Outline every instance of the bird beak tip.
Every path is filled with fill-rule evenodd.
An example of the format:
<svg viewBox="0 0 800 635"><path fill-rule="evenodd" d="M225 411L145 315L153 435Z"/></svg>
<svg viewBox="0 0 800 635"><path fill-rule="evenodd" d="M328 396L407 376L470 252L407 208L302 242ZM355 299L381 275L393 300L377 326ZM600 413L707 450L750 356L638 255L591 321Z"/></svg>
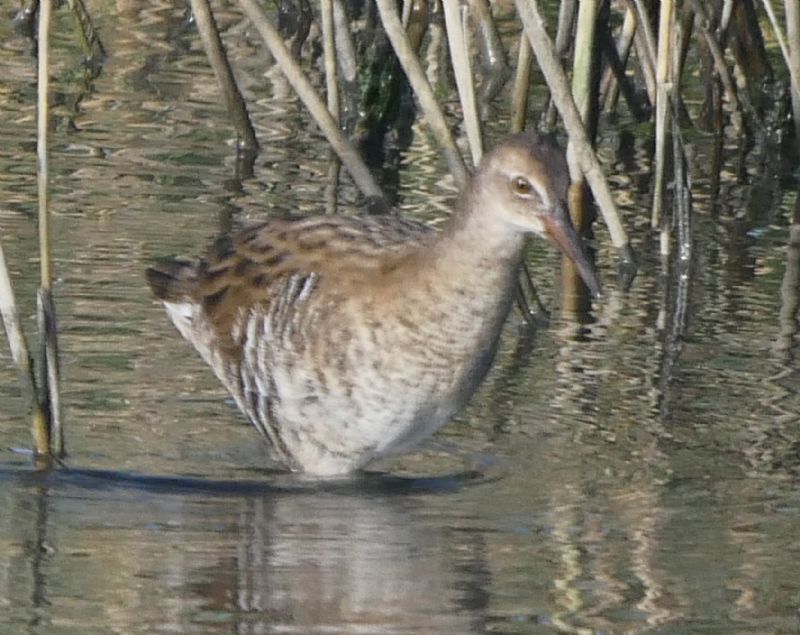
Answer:
<svg viewBox="0 0 800 635"><path fill-rule="evenodd" d="M573 227L566 209L558 208L551 217L545 217L545 227L548 236L553 243L574 262L581 277L593 298L598 299L602 297L601 287L595 266L586 250L580 237Z"/></svg>

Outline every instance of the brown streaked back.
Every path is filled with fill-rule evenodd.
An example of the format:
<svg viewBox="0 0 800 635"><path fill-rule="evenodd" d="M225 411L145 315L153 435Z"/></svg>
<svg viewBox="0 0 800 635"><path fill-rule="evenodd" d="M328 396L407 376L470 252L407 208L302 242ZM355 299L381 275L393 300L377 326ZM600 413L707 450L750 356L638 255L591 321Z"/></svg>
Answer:
<svg viewBox="0 0 800 635"><path fill-rule="evenodd" d="M232 235L219 238L212 245L204 257L196 261L176 260L160 264L147 270L146 277L155 295L166 302L187 302L201 306L208 321L223 338L229 335L238 315L256 305L269 306L273 295L292 277L314 275L321 279L339 278L339 282L350 281L380 270L387 259L391 259L419 244L430 231L426 226L392 216L358 217L318 217L272 220L250 226Z"/></svg>

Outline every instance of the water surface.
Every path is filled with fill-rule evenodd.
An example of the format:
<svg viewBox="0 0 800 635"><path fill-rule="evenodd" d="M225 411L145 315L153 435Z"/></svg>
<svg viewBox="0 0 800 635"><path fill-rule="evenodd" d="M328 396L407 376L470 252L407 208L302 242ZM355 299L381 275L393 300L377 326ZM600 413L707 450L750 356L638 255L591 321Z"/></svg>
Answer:
<svg viewBox="0 0 800 635"><path fill-rule="evenodd" d="M642 266L629 293L614 289L615 254L603 229L598 230L599 264L607 292L587 325L559 314L558 259L548 247L532 246L529 262L553 316L550 326L531 333L512 315L495 369L467 411L414 455L374 466L375 472L350 482L306 483L268 469L260 440L148 294L142 271L157 256L195 253L226 226L272 213L320 211L328 148L275 71L267 69L258 41L233 10L219 14L263 149L251 179L237 179L232 130L196 36L181 31L182 9L169 3L118 3L95 7L109 57L90 89L77 78L80 56L66 11L57 12L52 195L69 456L64 469L38 474L23 452L31 443L11 361L5 346L0 357L0 633L85 634L104 633L797 633L800 602L800 395L798 378L797 249L788 249L795 180L755 150L725 173L718 203L710 201L705 138L696 139L694 251L685 298L662 280L656 237L649 231L649 139L605 137L602 152ZM27 329L32 332L37 270L35 212L35 83L31 44L0 23L0 229ZM400 205L407 214L437 222L455 195L443 163L419 127L400 174ZM339 200L346 211L359 197L346 185Z"/></svg>

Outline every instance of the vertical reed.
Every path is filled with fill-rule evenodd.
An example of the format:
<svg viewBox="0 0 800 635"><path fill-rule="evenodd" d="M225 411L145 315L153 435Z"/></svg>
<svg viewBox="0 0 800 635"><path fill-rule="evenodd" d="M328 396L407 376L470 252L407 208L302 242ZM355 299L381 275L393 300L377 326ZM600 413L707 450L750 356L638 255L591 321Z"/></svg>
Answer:
<svg viewBox="0 0 800 635"><path fill-rule="evenodd" d="M555 52L559 59L566 61L568 54L572 47L573 39L573 30L575 18L577 11L577 0L564 0L560 5L559 10L557 30L555 40ZM552 97L548 101L547 109L543 116L543 120L542 125L545 130L551 131L556 127L558 112Z"/></svg>
<svg viewBox="0 0 800 635"><path fill-rule="evenodd" d="M651 223L654 229L662 228L662 213L664 189L667 127L669 114L669 101L671 97L671 87L670 78L672 49L671 45L674 23L674 5L673 0L663 0L660 5L659 30L656 61L656 113L655 128L656 132L654 182L654 190ZM662 255L666 255L668 248L668 240L665 240L665 231L662 231L661 250Z"/></svg>
<svg viewBox="0 0 800 635"><path fill-rule="evenodd" d="M65 451L61 407L59 359L57 337L57 322L52 290L53 281L48 187L49 177L48 154L49 100L49 40L52 0L41 0L39 7L38 46L37 121L37 158L40 264L40 286L37 296L37 311L40 339L40 403L46 404L45 411L48 417L50 442L46 452L61 457ZM38 430L33 434L39 445Z"/></svg>
<svg viewBox="0 0 800 635"><path fill-rule="evenodd" d="M478 163L483 152L480 124L475 96L470 58L465 36L464 21L463 17L465 8L455 2L444 2L443 7L452 63L458 92L461 104L466 131L474 166Z"/></svg>
<svg viewBox="0 0 800 635"><path fill-rule="evenodd" d="M788 64L791 80L791 95L796 144L800 150L800 7L797 0L785 0L785 12L787 28L788 52Z"/></svg>
<svg viewBox="0 0 800 635"><path fill-rule="evenodd" d="M31 428L35 453L42 455L50 455L50 440L49 419L40 404L32 361L27 342L19 320L18 313L2 245L0 245L0 310L13 359L16 364L24 401L28 407L32 417Z"/></svg>
<svg viewBox="0 0 800 635"><path fill-rule="evenodd" d="M598 52L596 41L599 6L597 0L584 0L579 3L575 31L575 51L573 59L572 88L572 95L587 134L592 142L595 128L593 117L597 95L595 88L595 75L594 70L597 66L595 57ZM573 223L580 233L584 233L589 229L590 219L588 192L585 179L574 156L573 143L569 142L567 155L573 182L570 191L570 211ZM582 291L584 287L574 263L568 258L562 257L562 286L564 293L562 308L565 312L575 315L584 313L588 310L586 293Z"/></svg>
<svg viewBox="0 0 800 635"><path fill-rule="evenodd" d="M514 133L523 131L527 117L529 88L531 64L532 60L532 50L529 42L524 33L520 35L517 64L513 87L511 107L511 117L510 132Z"/></svg>
<svg viewBox="0 0 800 635"><path fill-rule="evenodd" d="M333 120L340 125L340 105L336 56L335 35L334 12L333 0L320 0L320 9L326 90L327 106ZM326 213L333 214L337 209L337 194L340 170L340 164L334 152L330 151L328 179L325 190L325 203Z"/></svg>
<svg viewBox="0 0 800 635"><path fill-rule="evenodd" d="M657 84L655 76L656 62L656 40L652 30L650 17L647 8L642 0L627 0L633 3L637 18L637 26L634 36L634 42L640 63L639 67L644 81L649 100L652 106L656 103Z"/></svg>
<svg viewBox="0 0 800 635"><path fill-rule="evenodd" d="M573 59L572 92L576 106L585 126L587 126L589 122L593 89L592 72L596 50L595 41L598 12L598 0L582 0L578 6L578 12L575 37L576 44Z"/></svg>

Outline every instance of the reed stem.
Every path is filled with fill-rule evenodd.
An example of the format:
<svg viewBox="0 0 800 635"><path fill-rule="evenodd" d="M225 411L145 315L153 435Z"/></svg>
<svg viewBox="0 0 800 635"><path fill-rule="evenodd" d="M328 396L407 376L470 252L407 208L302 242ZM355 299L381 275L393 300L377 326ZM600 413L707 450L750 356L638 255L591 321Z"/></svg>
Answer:
<svg viewBox="0 0 800 635"><path fill-rule="evenodd" d="M17 368L23 399L29 409L31 417L31 428L35 453L42 455L49 455L51 451L49 421L40 404L32 361L26 338L20 323L12 286L2 245L0 245L0 310L13 359Z"/></svg>
<svg viewBox="0 0 800 635"><path fill-rule="evenodd" d="M463 22L464 8L457 2L443 2L446 27L452 63L469 145L473 161L473 165L477 165L483 153L483 149L480 126L467 44Z"/></svg>
<svg viewBox="0 0 800 635"><path fill-rule="evenodd" d="M774 10L771 0L762 0L766 12L780 49L782 53L794 85L798 85L797 73L800 72L800 69L793 69L789 50L781 28ZM793 4L793 0L788 0L786 6ZM788 17L788 8L787 10L787 19ZM794 0L796 6L796 0Z"/></svg>
<svg viewBox="0 0 800 635"><path fill-rule="evenodd" d="M728 69L725 59L724 52L714 33L712 33L709 27L709 18L702 4L699 0L691 0L691 5L695 12L700 18L700 28L709 51L712 57L714 64L714 68L719 77L729 101L732 110L737 111L740 109L738 94L734 81Z"/></svg>
<svg viewBox="0 0 800 635"><path fill-rule="evenodd" d="M791 80L791 96L796 144L800 149L800 7L797 0L785 0L785 12L787 28L788 52L788 63Z"/></svg>
<svg viewBox="0 0 800 635"><path fill-rule="evenodd" d="M633 8L627 7L625 11L625 15L616 47L618 57L623 70L627 63L636 30L636 18ZM620 82L616 81L613 68L609 67L606 71L601 83L600 94L604 96L604 108L605 112L611 112L615 109L620 89Z"/></svg>
<svg viewBox="0 0 800 635"><path fill-rule="evenodd" d="M671 72L672 40L674 24L674 5L673 0L662 0L660 6L659 29L656 70L656 128L654 184L654 189L651 224L654 229L660 228L661 224L665 183L666 136L672 87L671 80ZM662 239L662 249L669 244Z"/></svg>
<svg viewBox="0 0 800 635"><path fill-rule="evenodd" d="M577 0L563 0L560 5L559 10L555 43L555 52L558 59L565 60L571 48L574 37L574 24L577 13ZM557 121L558 111L551 96L548 102L547 108L543 117L543 126L545 130L551 131L555 128Z"/></svg>
<svg viewBox="0 0 800 635"><path fill-rule="evenodd" d="M333 0L320 0L320 7L325 75L327 107L334 121L340 124L340 107L336 55L334 15ZM326 213L333 214L337 212L337 197L340 169L340 163L334 152L330 151L330 156L328 174L328 180L325 191L325 199Z"/></svg>
<svg viewBox="0 0 800 635"><path fill-rule="evenodd" d="M272 24L256 0L239 0L239 4L256 29L284 75L307 109L351 175L356 185L366 196L374 198L388 208L381 189L364 163L358 153L344 136L323 102L283 42L277 30Z"/></svg>
<svg viewBox="0 0 800 635"><path fill-rule="evenodd" d="M515 133L523 130L527 119L528 98L530 81L530 73L532 58L532 50L529 41L523 32L520 36L517 64L512 93L512 100L510 132Z"/></svg>
<svg viewBox="0 0 800 635"><path fill-rule="evenodd" d="M254 129L250 120L245 101L237 85L229 62L211 9L208 0L190 0L191 9L197 24L197 28L206 53L223 95L229 113L233 121L238 137L238 149L253 153L258 152L259 147Z"/></svg>
<svg viewBox="0 0 800 635"><path fill-rule="evenodd" d="M320 0L320 6L322 34L327 106L332 118L338 123L340 110L335 40L335 33L333 0Z"/></svg>
<svg viewBox="0 0 800 635"><path fill-rule="evenodd" d="M462 187L467 181L468 171L456 146L444 115L436 100L434 94L400 20L395 3L391 0L376 0L382 23L388 38L416 96L432 134L444 154L448 167L458 186ZM450 0L444 4L450 4Z"/></svg>
<svg viewBox="0 0 800 635"><path fill-rule="evenodd" d="M592 73L593 57L595 53L595 38L596 30L595 26L598 15L598 5L597 0L582 0L579 4L575 38L576 44L573 60L572 95L585 127L589 127L590 104L592 89Z"/></svg>
<svg viewBox="0 0 800 635"><path fill-rule="evenodd" d="M52 294L53 277L48 186L49 178L48 153L49 103L49 39L52 5L52 0L41 0L39 8L38 41L37 116L37 156L38 210L40 261L40 286L37 298L37 310L40 338L41 382L39 403L43 405L49 425L49 436L50 440L48 452L61 457L65 452L61 408L56 312Z"/></svg>
<svg viewBox="0 0 800 635"><path fill-rule="evenodd" d="M93 24L89 13L83 1L84 0L68 0L68 5L74 16L82 46L87 57L105 56L105 52L100 39Z"/></svg>
<svg viewBox="0 0 800 635"><path fill-rule="evenodd" d="M39 7L38 38L37 119L37 186L39 243L40 251L40 286L49 289L52 285L51 250L49 220L48 180L49 176L48 155L49 95L49 38L52 0L41 0Z"/></svg>
<svg viewBox="0 0 800 635"><path fill-rule="evenodd" d="M573 58L572 95L585 129L590 132L596 128L592 124L593 104L592 100L596 98L596 93L593 89L593 80L594 56L597 50L595 46L598 12L598 0L583 0L579 3L576 25L575 44L575 54ZM588 212L589 199L585 178L574 155L574 145L571 140L567 149L567 157L573 182L570 189L569 198L572 221L579 233L585 233L588 229L590 216ZM574 261L562 255L562 287L564 291L562 309L569 314L580 314L588 309L588 294L583 291L583 284Z"/></svg>
<svg viewBox="0 0 800 635"><path fill-rule="evenodd" d="M336 51L336 60L343 80L348 83L357 81L357 63L355 49L348 24L345 10L341 0L333 0L333 9L334 27Z"/></svg>
<svg viewBox="0 0 800 635"><path fill-rule="evenodd" d="M575 155L598 204L614 245L619 251L622 262L627 265L632 264L632 256L626 232L622 225L602 167L593 150L572 97L566 75L558 60L538 9L537 0L516 0L516 6L540 67L550 88L553 99L562 117L571 142L574 143Z"/></svg>
<svg viewBox="0 0 800 635"><path fill-rule="evenodd" d="M637 28L634 34L634 41L640 63L640 67L647 91L651 106L656 103L657 93L655 74L656 60L656 45L647 8L641 0L627 0L633 3L637 19Z"/></svg>

